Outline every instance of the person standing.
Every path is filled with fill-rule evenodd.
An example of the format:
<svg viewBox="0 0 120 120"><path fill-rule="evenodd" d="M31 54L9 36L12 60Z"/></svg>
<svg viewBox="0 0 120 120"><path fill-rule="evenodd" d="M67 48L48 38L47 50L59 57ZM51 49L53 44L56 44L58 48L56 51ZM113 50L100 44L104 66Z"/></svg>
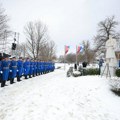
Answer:
<svg viewBox="0 0 120 120"><path fill-rule="evenodd" d="M77 64L75 63L74 65L74 69L77 70Z"/></svg>
<svg viewBox="0 0 120 120"><path fill-rule="evenodd" d="M2 72L3 74L2 69L2 56L0 56L0 84L2 80Z"/></svg>
<svg viewBox="0 0 120 120"><path fill-rule="evenodd" d="M8 56L3 56L1 63L1 69L2 73L1 82L1 87L7 86L5 84L8 79L9 73L9 67Z"/></svg>
<svg viewBox="0 0 120 120"><path fill-rule="evenodd" d="M30 67L29 74L29 78L32 78L31 74L32 76L33 74L33 62L34 61L30 60Z"/></svg>
<svg viewBox="0 0 120 120"><path fill-rule="evenodd" d="M10 65L10 84L16 83L14 81L14 79L17 75L17 64L16 57L12 57L12 59Z"/></svg>
<svg viewBox="0 0 120 120"><path fill-rule="evenodd" d="M36 75L36 60L34 60L33 65L34 70L33 73L34 74L33 77L37 76Z"/></svg>
<svg viewBox="0 0 120 120"><path fill-rule="evenodd" d="M21 56L17 62L17 80L18 82L22 80L20 78L22 77L23 71L23 61Z"/></svg>
<svg viewBox="0 0 120 120"><path fill-rule="evenodd" d="M29 58L27 58L23 65L24 67L24 73L25 79L29 79L27 77L29 74L30 67L30 63Z"/></svg>

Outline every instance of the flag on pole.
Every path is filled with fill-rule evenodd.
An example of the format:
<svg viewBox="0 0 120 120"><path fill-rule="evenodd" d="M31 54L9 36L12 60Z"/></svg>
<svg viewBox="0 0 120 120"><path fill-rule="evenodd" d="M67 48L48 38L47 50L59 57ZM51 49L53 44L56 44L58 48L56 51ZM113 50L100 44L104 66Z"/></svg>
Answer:
<svg viewBox="0 0 120 120"><path fill-rule="evenodd" d="M70 46L66 46L65 44L65 54L67 54L69 50Z"/></svg>
<svg viewBox="0 0 120 120"><path fill-rule="evenodd" d="M76 54L77 53L78 55L78 53L83 51L84 48L83 45L79 45L81 46L77 46Z"/></svg>
<svg viewBox="0 0 120 120"><path fill-rule="evenodd" d="M77 46L77 50L76 53L78 54L80 51L80 46Z"/></svg>
<svg viewBox="0 0 120 120"><path fill-rule="evenodd" d="M84 46L82 45L80 45L80 52L83 52L84 48Z"/></svg>

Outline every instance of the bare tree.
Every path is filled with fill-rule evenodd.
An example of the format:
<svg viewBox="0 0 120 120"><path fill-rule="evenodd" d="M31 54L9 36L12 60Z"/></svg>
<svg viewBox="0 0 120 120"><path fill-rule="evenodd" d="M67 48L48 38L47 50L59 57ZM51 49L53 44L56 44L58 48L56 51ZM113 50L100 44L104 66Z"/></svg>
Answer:
<svg viewBox="0 0 120 120"><path fill-rule="evenodd" d="M31 58L45 60L53 60L55 57L55 51L56 47L54 42L52 41L50 41L47 31L47 29L46 24L45 26L42 22L38 21L39 22L30 22L24 27L26 28L24 28L27 41L27 47L26 45L27 51L29 53L27 53Z"/></svg>
<svg viewBox="0 0 120 120"><path fill-rule="evenodd" d="M48 59L50 60L54 60L56 57L56 46L54 41L50 41L49 43L48 41Z"/></svg>
<svg viewBox="0 0 120 120"><path fill-rule="evenodd" d="M62 55L60 55L58 59L58 60L60 63L64 63L64 56Z"/></svg>
<svg viewBox="0 0 120 120"><path fill-rule="evenodd" d="M74 53L70 53L66 55L65 60L66 62L71 63L75 63L76 61L76 54Z"/></svg>
<svg viewBox="0 0 120 120"><path fill-rule="evenodd" d="M7 15L5 13L5 9L1 7L3 6L0 5L0 38L1 40L4 36L4 32L6 31L6 33L9 27L8 26L8 20L9 20Z"/></svg>
<svg viewBox="0 0 120 120"><path fill-rule="evenodd" d="M84 47L84 48L83 52L78 55L78 62L82 62L85 61L89 63L94 61L95 57L95 53L93 49L91 49L90 44L91 43L87 40L88 41L83 41L82 44Z"/></svg>
<svg viewBox="0 0 120 120"><path fill-rule="evenodd" d="M33 22L29 22L25 27L26 28L24 28L27 41L27 45L28 53L30 57L36 59L34 58L38 58L40 47L40 45L41 47L44 42L45 42L46 30L47 30L46 26L39 21L34 23Z"/></svg>
<svg viewBox="0 0 120 120"><path fill-rule="evenodd" d="M6 47L8 40L7 42L7 37L8 37L10 32L9 29L8 23L9 19L5 12L5 9L1 7L3 6L0 5L0 46L2 53L4 51L5 53L5 49L7 46Z"/></svg>
<svg viewBox="0 0 120 120"><path fill-rule="evenodd" d="M105 44L108 39L109 39L109 35L113 35L111 36L117 40L120 40L120 34L116 32L116 27L118 26L118 22L116 20L115 22L115 17L113 16L111 17L109 17L105 19L105 20L100 22L98 25L98 30L97 34L94 38L94 39L96 46L96 52L101 52L99 53L104 52L105 52Z"/></svg>
<svg viewBox="0 0 120 120"><path fill-rule="evenodd" d="M54 42L55 41L51 41L44 43L41 47L41 49L39 53L39 57L41 57L43 61L44 59L45 61L48 60L46 61L51 60L55 60L56 58L56 46Z"/></svg>

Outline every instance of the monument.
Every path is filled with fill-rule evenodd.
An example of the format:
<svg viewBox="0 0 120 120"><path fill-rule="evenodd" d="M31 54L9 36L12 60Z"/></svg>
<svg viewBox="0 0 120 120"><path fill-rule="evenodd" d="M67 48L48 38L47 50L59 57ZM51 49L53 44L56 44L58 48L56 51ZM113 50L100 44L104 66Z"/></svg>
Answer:
<svg viewBox="0 0 120 120"><path fill-rule="evenodd" d="M106 74L107 77L108 75L111 76L115 76L115 69L117 66L117 59L115 53L115 51L117 44L116 40L112 38L111 34L109 37L109 38L106 43L106 55L105 59L106 61L102 69L101 75L104 74Z"/></svg>

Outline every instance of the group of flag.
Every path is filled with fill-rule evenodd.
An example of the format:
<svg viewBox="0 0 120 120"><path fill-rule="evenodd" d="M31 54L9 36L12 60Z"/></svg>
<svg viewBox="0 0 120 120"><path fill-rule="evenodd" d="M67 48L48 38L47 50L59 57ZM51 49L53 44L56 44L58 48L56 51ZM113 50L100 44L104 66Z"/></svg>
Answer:
<svg viewBox="0 0 120 120"><path fill-rule="evenodd" d="M84 47L83 45L78 45L80 46L76 46L76 54L77 54L83 51ZM65 45L65 54L67 54L70 48L70 46Z"/></svg>

